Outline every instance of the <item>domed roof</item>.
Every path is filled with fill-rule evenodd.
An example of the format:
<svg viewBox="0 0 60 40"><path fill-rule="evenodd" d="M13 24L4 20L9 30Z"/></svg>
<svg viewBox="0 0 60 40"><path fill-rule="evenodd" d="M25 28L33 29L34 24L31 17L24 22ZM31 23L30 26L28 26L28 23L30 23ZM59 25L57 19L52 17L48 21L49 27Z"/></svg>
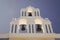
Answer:
<svg viewBox="0 0 60 40"><path fill-rule="evenodd" d="M28 6L27 8L27 12L33 12L33 7L32 6Z"/></svg>

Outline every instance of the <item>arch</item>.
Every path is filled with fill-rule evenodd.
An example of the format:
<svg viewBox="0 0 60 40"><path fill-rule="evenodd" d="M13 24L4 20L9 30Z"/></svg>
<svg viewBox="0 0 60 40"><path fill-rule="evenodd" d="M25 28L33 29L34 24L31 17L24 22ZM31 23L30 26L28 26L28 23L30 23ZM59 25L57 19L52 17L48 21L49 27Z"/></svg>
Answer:
<svg viewBox="0 0 60 40"><path fill-rule="evenodd" d="M23 24L19 25L19 33L27 33L27 25L26 24Z"/></svg>
<svg viewBox="0 0 60 40"><path fill-rule="evenodd" d="M30 6L27 8L27 12L33 12L33 7Z"/></svg>
<svg viewBox="0 0 60 40"><path fill-rule="evenodd" d="M36 32L37 33L43 33L42 25L40 24L35 24Z"/></svg>
<svg viewBox="0 0 60 40"><path fill-rule="evenodd" d="M27 24L27 20L25 19L20 19L19 21L19 25L23 24Z"/></svg>
<svg viewBox="0 0 60 40"><path fill-rule="evenodd" d="M35 24L42 24L42 20L38 19L36 19L34 20Z"/></svg>

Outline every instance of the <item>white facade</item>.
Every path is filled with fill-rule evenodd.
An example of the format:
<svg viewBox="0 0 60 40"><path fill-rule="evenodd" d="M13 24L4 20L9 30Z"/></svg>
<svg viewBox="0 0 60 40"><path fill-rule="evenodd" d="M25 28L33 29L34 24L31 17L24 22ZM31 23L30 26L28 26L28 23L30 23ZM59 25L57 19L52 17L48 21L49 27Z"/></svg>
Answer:
<svg viewBox="0 0 60 40"><path fill-rule="evenodd" d="M40 16L40 10L37 8L31 7L33 6L29 6L26 8L22 8L20 11L20 17L18 18L13 18L11 22L10 23L10 31L8 32L13 33L53 33L52 24L51 26L51 21L47 18L45 18L45 19Z"/></svg>

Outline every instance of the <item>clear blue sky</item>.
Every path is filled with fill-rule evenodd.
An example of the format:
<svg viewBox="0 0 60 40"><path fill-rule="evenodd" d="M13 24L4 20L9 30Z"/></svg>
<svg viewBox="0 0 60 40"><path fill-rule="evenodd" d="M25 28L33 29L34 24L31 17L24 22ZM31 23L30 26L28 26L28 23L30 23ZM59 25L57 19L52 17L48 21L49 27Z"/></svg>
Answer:
<svg viewBox="0 0 60 40"><path fill-rule="evenodd" d="M13 17L16 18L14 17L18 18L20 16L20 12L19 14L21 8L24 8L30 5L34 7L39 8L41 12L41 16L44 18L46 18L46 17L50 19L52 21L53 31L56 33L60 33L60 0L0 0L0 33L8 33L10 28L10 22Z"/></svg>

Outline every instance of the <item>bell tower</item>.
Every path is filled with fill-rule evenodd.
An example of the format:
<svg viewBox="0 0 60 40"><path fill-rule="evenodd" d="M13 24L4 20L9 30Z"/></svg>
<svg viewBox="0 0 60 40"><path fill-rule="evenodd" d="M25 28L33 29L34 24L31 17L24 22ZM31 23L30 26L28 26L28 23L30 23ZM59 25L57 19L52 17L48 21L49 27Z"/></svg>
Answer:
<svg viewBox="0 0 60 40"><path fill-rule="evenodd" d="M29 6L25 8L22 8L20 11L20 17L18 18L13 18L10 24L10 33L53 33L51 22L48 18L45 18L45 19L40 16L40 10L37 8L31 7L33 6Z"/></svg>

